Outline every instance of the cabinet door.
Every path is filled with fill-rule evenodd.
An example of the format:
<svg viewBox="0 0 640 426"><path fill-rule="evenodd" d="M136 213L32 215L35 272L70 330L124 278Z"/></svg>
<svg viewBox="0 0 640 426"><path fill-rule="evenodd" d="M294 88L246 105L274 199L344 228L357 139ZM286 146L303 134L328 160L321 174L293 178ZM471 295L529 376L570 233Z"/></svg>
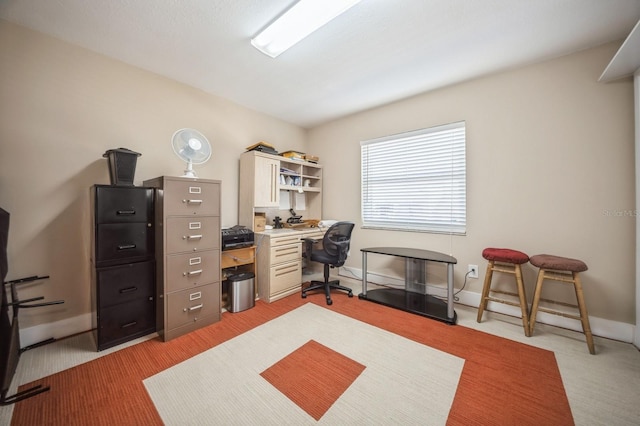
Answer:
<svg viewBox="0 0 640 426"><path fill-rule="evenodd" d="M254 203L254 207L275 207L279 206L279 178L280 164L279 160L256 156L255 159L255 180Z"/></svg>

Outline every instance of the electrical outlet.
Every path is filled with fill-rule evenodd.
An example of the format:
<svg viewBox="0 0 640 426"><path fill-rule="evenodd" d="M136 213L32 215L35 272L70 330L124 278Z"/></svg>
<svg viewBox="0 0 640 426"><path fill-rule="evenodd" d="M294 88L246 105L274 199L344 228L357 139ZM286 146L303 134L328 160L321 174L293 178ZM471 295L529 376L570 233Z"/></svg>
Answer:
<svg viewBox="0 0 640 426"><path fill-rule="evenodd" d="M477 279L478 277L478 266L476 265L469 264L468 267L468 277Z"/></svg>

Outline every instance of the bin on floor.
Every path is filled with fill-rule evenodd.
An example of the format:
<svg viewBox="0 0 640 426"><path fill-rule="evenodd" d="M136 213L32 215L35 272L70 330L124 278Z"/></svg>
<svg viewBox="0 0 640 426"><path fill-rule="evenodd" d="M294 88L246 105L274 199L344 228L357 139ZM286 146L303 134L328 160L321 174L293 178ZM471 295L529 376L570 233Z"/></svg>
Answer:
<svg viewBox="0 0 640 426"><path fill-rule="evenodd" d="M228 310L233 313L242 311L254 307L255 303L255 292L254 281L255 275L252 273L249 272L232 275L227 277L228 293Z"/></svg>

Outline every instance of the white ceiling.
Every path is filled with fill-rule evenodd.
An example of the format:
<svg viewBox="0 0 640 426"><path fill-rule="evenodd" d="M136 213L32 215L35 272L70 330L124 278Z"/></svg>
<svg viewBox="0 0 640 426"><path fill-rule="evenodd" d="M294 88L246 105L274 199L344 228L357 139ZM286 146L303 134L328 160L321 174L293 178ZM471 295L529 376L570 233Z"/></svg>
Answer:
<svg viewBox="0 0 640 426"><path fill-rule="evenodd" d="M626 37L640 18L640 0L365 0L275 59L266 56L251 46L249 39L293 4L296 0L0 0L0 18L17 23L228 99L247 107L307 128L349 114L451 84L501 70L563 55Z"/></svg>

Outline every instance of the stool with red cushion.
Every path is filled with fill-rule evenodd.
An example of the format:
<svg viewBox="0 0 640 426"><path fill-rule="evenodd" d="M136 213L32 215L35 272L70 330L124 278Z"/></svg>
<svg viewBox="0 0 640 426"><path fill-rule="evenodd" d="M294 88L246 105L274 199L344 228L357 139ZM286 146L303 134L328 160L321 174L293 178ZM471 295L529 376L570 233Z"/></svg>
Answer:
<svg viewBox="0 0 640 426"><path fill-rule="evenodd" d="M520 306L524 331L526 336L530 336L531 332L529 322L528 308L522 275L521 265L527 263L529 259L528 255L520 251L503 248L485 248L481 255L489 262L487 267L480 304L478 309L477 322L481 322L483 313L486 309L489 301L506 304L514 306ZM494 272L500 272L514 275L517 289L517 293L510 292L491 288L493 275ZM499 294L517 297L519 302L492 296L495 294Z"/></svg>
<svg viewBox="0 0 640 426"><path fill-rule="evenodd" d="M579 273L588 270L587 265L581 260L551 255L543 254L530 257L530 263L539 268L539 270L530 317L530 333L533 334L537 312L541 311L552 314L579 320L580 319L590 353L595 355L595 350L593 338L591 331L586 305ZM574 288L578 305L574 305L541 298L542 288L545 279L572 284ZM569 313L557 310L545 308L539 306L540 301L549 302L578 309L579 315L573 315Z"/></svg>

